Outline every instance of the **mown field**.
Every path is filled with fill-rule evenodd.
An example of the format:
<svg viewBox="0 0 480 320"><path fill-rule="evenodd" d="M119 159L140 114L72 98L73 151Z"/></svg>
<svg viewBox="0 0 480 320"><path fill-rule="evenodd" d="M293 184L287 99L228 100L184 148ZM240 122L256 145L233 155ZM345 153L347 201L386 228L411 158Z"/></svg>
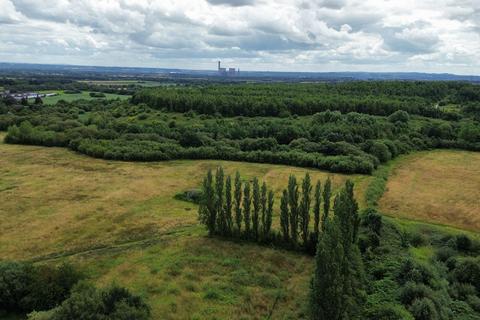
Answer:
<svg viewBox="0 0 480 320"><path fill-rule="evenodd" d="M380 211L392 216L451 226L470 231L480 231L480 203L479 199L480 185L480 153L462 151L442 150L437 150L408 155L396 161L387 183L386 191L379 203Z"/></svg>
<svg viewBox="0 0 480 320"><path fill-rule="evenodd" d="M131 97L127 95L121 95L115 94L105 93L105 98L98 98L90 96L90 92L84 91L80 93L70 94L66 94L61 89L57 91L45 91L45 93L57 92L59 95L42 98L43 104L53 105L57 103L58 101L63 100L70 102L81 99L87 100L98 99L118 99L116 98L123 100ZM35 99L31 99L32 101Z"/></svg>
<svg viewBox="0 0 480 320"><path fill-rule="evenodd" d="M154 87L163 85L163 83L159 81L149 81L129 80L84 80L80 81L77 81L81 83L86 83L94 85L113 86L120 86L137 85L143 87Z"/></svg>
<svg viewBox="0 0 480 320"><path fill-rule="evenodd" d="M76 154L65 149L0 144L0 245L3 259L31 260L43 263L57 263L67 260L79 265L96 284L107 285L113 281L131 288L145 297L153 309L153 319L176 319L234 318L243 319L297 319L303 317L309 282L313 266L311 258L297 254L249 244L239 244L208 238L203 228L198 224L196 205L174 199L175 194L199 186L206 170L222 165L229 174L238 169L245 180L257 176L268 182L279 195L291 172L302 177L308 170L313 180L331 177L336 190L348 176L319 171L283 166L220 161L179 161L152 163L131 163L99 160ZM361 200L370 176L350 176L357 184L357 196Z"/></svg>

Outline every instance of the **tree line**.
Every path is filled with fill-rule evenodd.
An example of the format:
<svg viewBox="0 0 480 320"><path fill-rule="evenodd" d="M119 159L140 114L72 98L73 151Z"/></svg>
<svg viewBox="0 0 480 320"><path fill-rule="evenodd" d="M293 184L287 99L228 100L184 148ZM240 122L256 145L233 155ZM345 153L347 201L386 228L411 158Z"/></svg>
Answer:
<svg viewBox="0 0 480 320"><path fill-rule="evenodd" d="M264 244L273 244L280 247L304 251L314 254L316 244L320 231L326 224L331 210L332 184L329 177L323 185L320 180L313 185L308 172L300 183L294 175L290 176L287 187L283 190L280 202L280 211L275 215L274 210L275 195L265 182L260 183L259 179L255 176L251 181L242 181L238 171L233 178L229 175L225 175L223 168L219 167L214 174L209 170L202 182L202 197L199 208L199 221L207 227L209 235L235 239L242 239ZM278 217L279 231L272 228L274 217Z"/></svg>
<svg viewBox="0 0 480 320"><path fill-rule="evenodd" d="M224 116L285 116L289 114L308 115L329 110L337 110L343 113L353 112L364 113L374 115L387 116L399 110L403 110L413 114L437 118L450 118L452 113L434 107L434 103L463 103L473 101L479 102L480 96L480 91L477 86L465 83L443 82L419 82L385 81L379 82L355 81L353 82L305 84L241 84L215 85L149 88L137 91L131 100L135 103L145 103L154 108L160 109L164 108L173 112L186 112L193 110L202 114L213 114L218 113Z"/></svg>
<svg viewBox="0 0 480 320"><path fill-rule="evenodd" d="M264 181L261 185L257 177L243 183L237 171L233 183L230 175L225 176L223 169L219 166L214 175L210 169L202 183L202 200L199 207L199 219L207 228L209 235L233 239L242 239L315 254L315 271L312 277L309 302L310 319L327 320L355 319L362 313L361 306L367 296L364 289L365 275L358 243L360 222L358 206L353 193L353 184L349 179L335 198L331 209L332 189L331 180L327 178L323 187L319 180L313 185L308 172L299 184L294 174L290 176L288 183L281 196L279 218L279 231L272 229L274 194ZM330 217L332 209L334 214Z"/></svg>

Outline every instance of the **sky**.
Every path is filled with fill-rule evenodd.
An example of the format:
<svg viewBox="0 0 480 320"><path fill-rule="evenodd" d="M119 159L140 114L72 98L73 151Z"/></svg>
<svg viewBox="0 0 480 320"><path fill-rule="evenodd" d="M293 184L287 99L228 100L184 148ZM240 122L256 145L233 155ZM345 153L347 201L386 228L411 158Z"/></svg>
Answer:
<svg viewBox="0 0 480 320"><path fill-rule="evenodd" d="M224 66L246 70L279 71L311 71L315 72L348 71L394 72L405 71L480 75L480 0L243 0L0 0L0 61L34 63L174 68L211 70L216 69L216 61L221 59Z"/></svg>

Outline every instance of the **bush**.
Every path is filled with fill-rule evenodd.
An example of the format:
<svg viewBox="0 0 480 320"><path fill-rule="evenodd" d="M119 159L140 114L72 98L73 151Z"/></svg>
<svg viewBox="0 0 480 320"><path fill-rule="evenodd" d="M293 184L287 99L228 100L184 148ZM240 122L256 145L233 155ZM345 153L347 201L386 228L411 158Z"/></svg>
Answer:
<svg viewBox="0 0 480 320"><path fill-rule="evenodd" d="M397 280L400 284L404 284L408 282L421 283L421 284L430 285L434 279L434 275L432 271L429 266L416 262L410 258L407 258L401 265L398 271Z"/></svg>
<svg viewBox="0 0 480 320"><path fill-rule="evenodd" d="M388 118L389 121L393 123L399 122L404 123L408 122L410 118L408 112L402 110L398 110L390 115Z"/></svg>
<svg viewBox="0 0 480 320"><path fill-rule="evenodd" d="M389 149L384 143L379 141L374 141L369 150L369 154L370 153L376 157L381 162L385 162L389 161L392 157L392 155Z"/></svg>
<svg viewBox="0 0 480 320"><path fill-rule="evenodd" d="M449 288L449 294L454 298L460 300L466 300L468 296L477 294L476 293L476 289L473 285L464 283L454 282Z"/></svg>
<svg viewBox="0 0 480 320"><path fill-rule="evenodd" d="M397 304L389 303L380 303L365 312L367 319L372 320L413 320L412 315L402 306Z"/></svg>
<svg viewBox="0 0 480 320"><path fill-rule="evenodd" d="M445 263L448 259L457 255L457 252L453 249L449 247L444 247L446 246L439 248L436 252L436 258L437 260Z"/></svg>
<svg viewBox="0 0 480 320"><path fill-rule="evenodd" d="M461 283L465 283L470 284L476 287L478 293L480 293L480 257L475 258L467 258L463 259L458 262L456 267L453 272L456 279Z"/></svg>
<svg viewBox="0 0 480 320"><path fill-rule="evenodd" d="M405 305L411 305L415 300L423 298L427 298L431 297L432 291L432 290L423 284L419 284L412 282L407 282L402 288L399 297L400 301Z"/></svg>
<svg viewBox="0 0 480 320"><path fill-rule="evenodd" d="M410 238L409 241L411 245L415 247L419 247L427 244L427 240L424 235L418 232L414 232L416 233L410 234Z"/></svg>
<svg viewBox="0 0 480 320"><path fill-rule="evenodd" d="M202 198L202 191L198 189L190 189L192 190L188 190L181 193L176 194L174 198L176 199L194 203L197 204L199 204Z"/></svg>
<svg viewBox="0 0 480 320"><path fill-rule="evenodd" d="M471 250L472 246L472 240L466 235L463 234L461 235L456 236L455 241L456 239L456 246L459 251L467 252Z"/></svg>
<svg viewBox="0 0 480 320"><path fill-rule="evenodd" d="M15 312L29 312L35 310L46 310L51 308L62 302L69 294L71 289L80 279L81 275L69 265L65 264L58 267L42 266L34 266L28 263L10 262L2 262L0 265L0 304L6 311Z"/></svg>
<svg viewBox="0 0 480 320"><path fill-rule="evenodd" d="M44 318L50 320L67 320L74 319L83 320L98 319L127 320L131 319L142 320L150 318L150 310L140 297L130 293L127 289L115 286L103 290L99 290L92 286L86 283L79 283L73 290L71 296L67 299L57 308L52 313L50 317Z"/></svg>
<svg viewBox="0 0 480 320"><path fill-rule="evenodd" d="M410 310L416 320L435 320L440 319L436 310L434 304L430 299L426 298L422 298L415 301L411 307Z"/></svg>
<svg viewBox="0 0 480 320"><path fill-rule="evenodd" d="M469 295L466 300L466 301L472 309L476 311L476 312L480 312L480 299L478 296L474 295Z"/></svg>
<svg viewBox="0 0 480 320"><path fill-rule="evenodd" d="M378 235L381 235L382 225L382 217L375 209L369 208L363 212L362 219L362 224L370 229L370 230Z"/></svg>
<svg viewBox="0 0 480 320"><path fill-rule="evenodd" d="M107 96L103 93L99 92L91 92L89 93L90 97L99 98L103 98Z"/></svg>

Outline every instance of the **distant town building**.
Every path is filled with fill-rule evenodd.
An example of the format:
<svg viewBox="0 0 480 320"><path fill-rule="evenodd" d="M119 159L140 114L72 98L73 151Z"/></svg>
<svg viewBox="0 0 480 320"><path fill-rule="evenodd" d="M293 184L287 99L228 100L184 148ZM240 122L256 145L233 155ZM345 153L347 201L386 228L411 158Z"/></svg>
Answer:
<svg viewBox="0 0 480 320"><path fill-rule="evenodd" d="M234 68L228 68L221 67L221 61L218 61L218 74L221 76L228 76L232 77L239 76L240 74L240 69L238 69L238 71Z"/></svg>
<svg viewBox="0 0 480 320"><path fill-rule="evenodd" d="M8 90L5 91L0 93L0 97L7 97L9 96L14 98L14 99L19 101L25 98L26 99L34 99L38 97L42 97L40 98L46 97L55 96L58 94L56 93L46 93L26 92L12 93Z"/></svg>

